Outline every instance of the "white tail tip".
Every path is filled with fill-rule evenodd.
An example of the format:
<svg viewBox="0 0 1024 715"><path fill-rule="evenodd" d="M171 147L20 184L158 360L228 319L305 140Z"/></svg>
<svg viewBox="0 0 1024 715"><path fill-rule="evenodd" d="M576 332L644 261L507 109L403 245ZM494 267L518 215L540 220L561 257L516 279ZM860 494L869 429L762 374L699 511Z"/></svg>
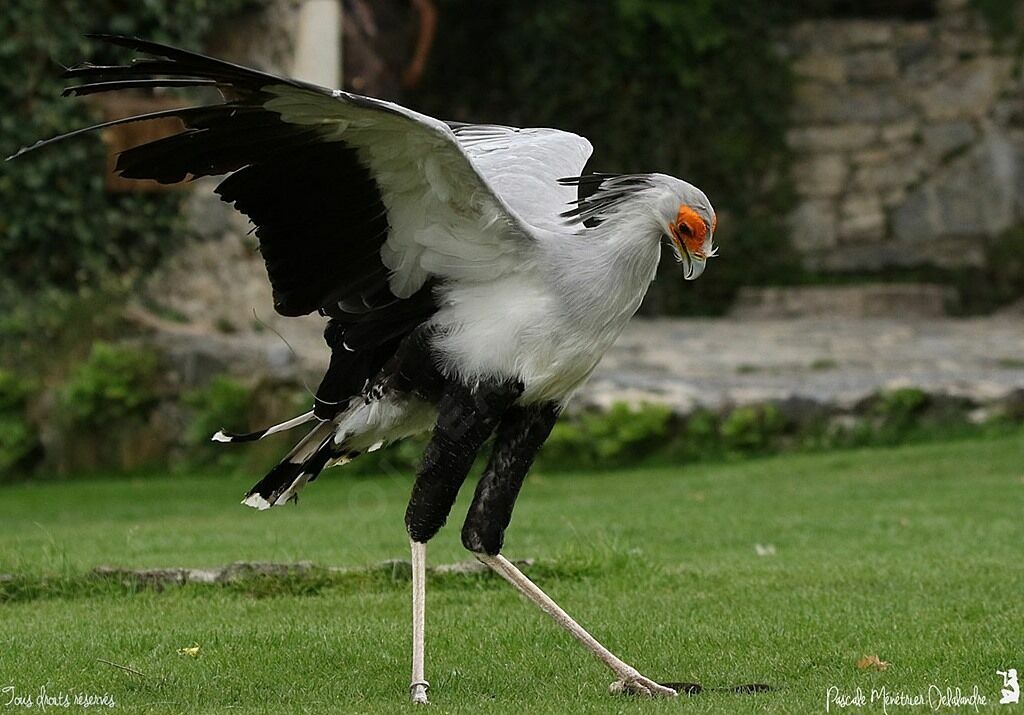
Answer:
<svg viewBox="0 0 1024 715"><path fill-rule="evenodd" d="M241 503L244 505L260 510L265 510L271 508L272 505L258 493L253 493L245 498Z"/></svg>

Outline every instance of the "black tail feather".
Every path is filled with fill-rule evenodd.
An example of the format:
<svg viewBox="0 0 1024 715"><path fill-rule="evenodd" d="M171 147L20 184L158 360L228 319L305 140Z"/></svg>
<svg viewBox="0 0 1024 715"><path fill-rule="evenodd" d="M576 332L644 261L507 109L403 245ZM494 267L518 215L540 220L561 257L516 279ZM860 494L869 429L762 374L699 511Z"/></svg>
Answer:
<svg viewBox="0 0 1024 715"><path fill-rule="evenodd" d="M291 462L285 460L275 466L255 485L246 493L246 501L256 494L269 504L273 505L277 497L289 488L304 470L304 464Z"/></svg>
<svg viewBox="0 0 1024 715"><path fill-rule="evenodd" d="M272 506L278 506L292 500L297 501L297 493L307 483L315 480L320 473L333 460L349 461L360 453L350 449L343 444L337 444L334 440L334 428L328 423L323 423L301 441L289 455L248 491L242 503L260 509L266 509ZM313 439L320 439L312 453L307 449ZM301 458L301 454L307 454L306 458Z"/></svg>

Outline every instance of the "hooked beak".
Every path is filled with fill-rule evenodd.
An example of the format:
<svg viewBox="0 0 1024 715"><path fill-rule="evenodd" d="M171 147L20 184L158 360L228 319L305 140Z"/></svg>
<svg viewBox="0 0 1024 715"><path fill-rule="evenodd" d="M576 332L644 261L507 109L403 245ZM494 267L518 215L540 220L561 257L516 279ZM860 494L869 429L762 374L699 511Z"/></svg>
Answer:
<svg viewBox="0 0 1024 715"><path fill-rule="evenodd" d="M706 265L706 258L702 256L699 257L687 251L684 246L682 253L684 269L684 279L688 281L695 280L701 276L705 269Z"/></svg>
<svg viewBox="0 0 1024 715"><path fill-rule="evenodd" d="M710 254L705 254L703 250L697 251L691 251L686 245L684 241L680 240L676 233L670 233L671 242L678 259L683 266L683 276L685 280L690 281L695 280L701 276L706 266L707 258L715 254L714 249Z"/></svg>

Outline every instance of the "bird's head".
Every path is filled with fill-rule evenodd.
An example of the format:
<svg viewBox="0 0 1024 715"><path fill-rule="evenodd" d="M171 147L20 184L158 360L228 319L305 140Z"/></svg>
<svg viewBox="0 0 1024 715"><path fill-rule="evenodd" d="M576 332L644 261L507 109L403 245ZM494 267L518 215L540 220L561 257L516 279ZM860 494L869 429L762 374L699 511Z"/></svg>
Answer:
<svg viewBox="0 0 1024 715"><path fill-rule="evenodd" d="M579 186L580 197L562 217L594 229L608 222L616 233L638 236L645 241L667 238L678 262L683 265L685 280L695 280L703 273L707 260L718 254L713 239L717 224L717 217L705 193L689 183L665 174L594 174L558 179L561 184Z"/></svg>
<svg viewBox="0 0 1024 715"><path fill-rule="evenodd" d="M694 186L678 179L672 179L672 191L667 192L660 206L664 234L668 239L677 259L684 267L684 279L695 280L703 273L707 260L718 254L713 242L713 236L717 226L717 217L706 195Z"/></svg>

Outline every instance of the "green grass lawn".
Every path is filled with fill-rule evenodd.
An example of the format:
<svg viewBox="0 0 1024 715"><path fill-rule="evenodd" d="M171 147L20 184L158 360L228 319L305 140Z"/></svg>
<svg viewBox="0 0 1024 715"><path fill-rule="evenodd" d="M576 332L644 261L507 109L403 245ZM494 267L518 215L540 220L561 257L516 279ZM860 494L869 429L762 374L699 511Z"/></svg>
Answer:
<svg viewBox="0 0 1024 715"><path fill-rule="evenodd" d="M509 558L533 557L536 580L608 646L656 679L701 681L707 688L762 681L775 689L759 696L712 692L675 701L645 701L608 696L609 672L496 577L436 576L428 584L427 673L433 712L455 712L824 712L827 689L927 693L929 685L979 689L998 712L999 670L1024 665L1024 438L1005 438L596 474L533 474L527 482L506 541ZM123 712L394 712L414 709L406 703L409 653L408 582L388 577L346 578L265 588L188 585L160 591L96 588L85 574L98 564L140 567L221 565L235 560L310 561L326 565L360 566L408 556L402 519L411 482L399 476L352 478L336 469L304 491L301 505L259 514L237 504L250 479L178 476L25 484L0 488L0 569L22 584L53 578L53 593L11 589L0 607L0 685L33 697L39 690L112 694ZM466 489L449 526L429 547L433 564L466 559L457 534L471 489ZM891 663L885 672L859 670L855 662L867 654ZM202 648L195 659L176 652L195 643ZM98 658L135 668L141 677L100 662ZM774 548L774 555L757 555L755 544ZM857 712L882 712L881 703L869 704ZM11 696L0 692L0 711Z"/></svg>

